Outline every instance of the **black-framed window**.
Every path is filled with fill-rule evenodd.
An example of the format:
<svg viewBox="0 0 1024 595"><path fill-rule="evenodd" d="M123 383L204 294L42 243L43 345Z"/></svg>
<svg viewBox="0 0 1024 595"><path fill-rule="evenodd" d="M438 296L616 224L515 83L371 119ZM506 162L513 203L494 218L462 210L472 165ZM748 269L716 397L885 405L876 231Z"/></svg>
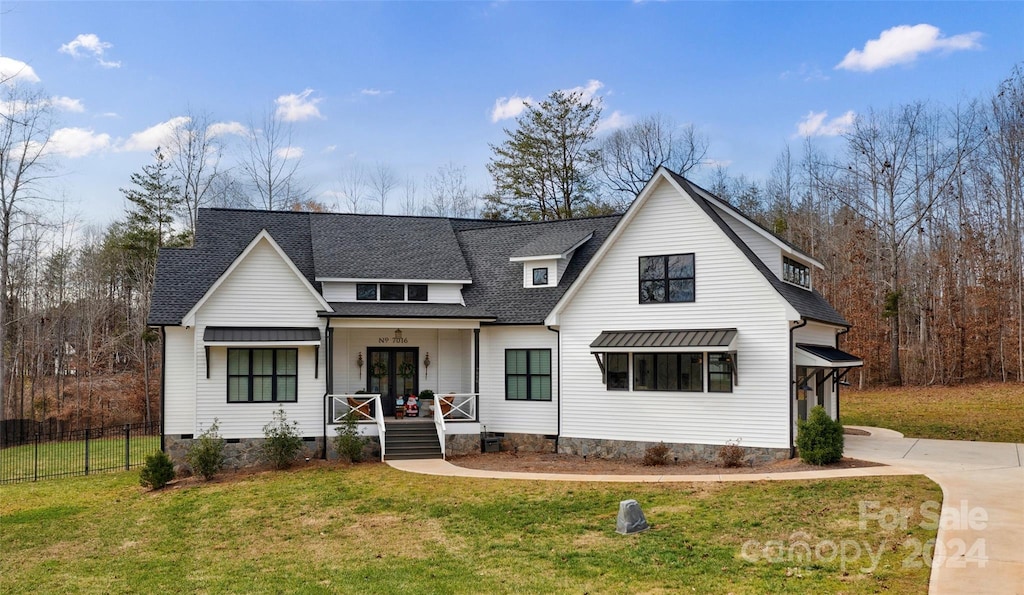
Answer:
<svg viewBox="0 0 1024 595"><path fill-rule="evenodd" d="M633 391L666 391L703 392L703 375L702 354L696 353L635 353L633 357Z"/></svg>
<svg viewBox="0 0 1024 595"><path fill-rule="evenodd" d="M722 354L713 354L709 356L708 369L708 388L709 392L720 392L731 393L733 390L733 370L732 363L728 355Z"/></svg>
<svg viewBox="0 0 1024 595"><path fill-rule="evenodd" d="M428 286L425 284L409 284L407 289L408 293L408 301L427 301L428 297Z"/></svg>
<svg viewBox="0 0 1024 595"><path fill-rule="evenodd" d="M356 284L356 300L377 301L377 284L358 283L360 284Z"/></svg>
<svg viewBox="0 0 1024 595"><path fill-rule="evenodd" d="M787 257L783 257L783 280L809 289L811 285L810 270L808 266L793 260Z"/></svg>
<svg viewBox="0 0 1024 595"><path fill-rule="evenodd" d="M539 267L532 270L533 276L533 285L537 286L541 286L548 285L548 267Z"/></svg>
<svg viewBox="0 0 1024 595"><path fill-rule="evenodd" d="M693 253L682 254L639 257L639 302L643 304L648 303L675 303L695 301L695 265Z"/></svg>
<svg viewBox="0 0 1024 595"><path fill-rule="evenodd" d="M380 293L381 301L405 301L405 285L399 284L394 284L382 283L380 286Z"/></svg>
<svg viewBox="0 0 1024 595"><path fill-rule="evenodd" d="M629 390L629 354L625 353L607 353L605 357L606 377L606 384L607 390Z"/></svg>
<svg viewBox="0 0 1024 595"><path fill-rule="evenodd" d="M227 350L228 369L227 380L227 402L297 402L297 348L261 349L236 349L232 348Z"/></svg>
<svg viewBox="0 0 1024 595"><path fill-rule="evenodd" d="M507 349L505 352L506 400L552 401L551 369L551 349Z"/></svg>

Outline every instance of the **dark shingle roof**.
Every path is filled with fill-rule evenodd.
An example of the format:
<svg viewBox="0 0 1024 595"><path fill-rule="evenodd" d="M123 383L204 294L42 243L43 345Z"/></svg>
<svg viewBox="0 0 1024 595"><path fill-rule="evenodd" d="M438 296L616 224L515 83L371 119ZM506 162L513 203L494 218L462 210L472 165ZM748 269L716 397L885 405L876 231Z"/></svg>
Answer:
<svg viewBox="0 0 1024 595"><path fill-rule="evenodd" d="M330 305L335 312L321 314L327 317L380 318L451 318L493 320L494 316L482 310L457 304L433 303L396 303L362 302L331 302Z"/></svg>
<svg viewBox="0 0 1024 595"><path fill-rule="evenodd" d="M551 230L543 233L515 251L509 256L515 258L534 257L564 254L588 237L594 230L588 230L577 234L573 234L558 230Z"/></svg>
<svg viewBox="0 0 1024 595"><path fill-rule="evenodd" d="M540 324L597 251L621 217L620 215L546 222L510 224L463 230L456 233L473 277L473 284L463 289L463 297L468 306L479 308L496 315L498 323L515 324ZM523 264L509 261L510 254L541 237L555 234L579 240L593 231L594 236L577 249L557 287L523 288Z"/></svg>
<svg viewBox="0 0 1024 595"><path fill-rule="evenodd" d="M722 218L715 210L692 186L688 180L678 174L665 169L708 215L761 273L778 293L792 305L803 318L844 326L851 326L817 291L809 291L782 281L759 259L749 247Z"/></svg>
<svg viewBox="0 0 1024 595"><path fill-rule="evenodd" d="M439 218L331 214L311 214L312 248L317 278L448 280L471 280L470 275L450 222Z"/></svg>

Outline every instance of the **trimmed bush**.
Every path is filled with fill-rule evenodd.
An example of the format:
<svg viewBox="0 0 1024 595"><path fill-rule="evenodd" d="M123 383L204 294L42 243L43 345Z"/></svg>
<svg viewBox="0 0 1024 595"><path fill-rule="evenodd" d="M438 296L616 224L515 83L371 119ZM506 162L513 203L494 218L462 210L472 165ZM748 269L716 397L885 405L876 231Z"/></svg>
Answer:
<svg viewBox="0 0 1024 595"><path fill-rule="evenodd" d="M646 449L644 454L643 461L643 466L663 466L669 463L670 448L665 443L661 442Z"/></svg>
<svg viewBox="0 0 1024 595"><path fill-rule="evenodd" d="M155 490L162 488L175 478L175 474L173 464L167 454L162 451L156 451L145 458L145 463L140 472L140 484L145 487L149 487Z"/></svg>
<svg viewBox="0 0 1024 595"><path fill-rule="evenodd" d="M219 436L219 421L215 418L213 423L198 438L191 446L186 455L186 460L196 474L202 476L204 480L210 480L222 469L225 461L225 440Z"/></svg>
<svg viewBox="0 0 1024 595"><path fill-rule="evenodd" d="M840 422L831 419L822 406L816 406L811 411L808 420L798 420L798 426L797 445L801 459L805 462L816 465L824 465L837 462L842 458L844 445L843 427Z"/></svg>
<svg viewBox="0 0 1024 595"><path fill-rule="evenodd" d="M345 459L353 463L361 462L363 458L363 451L366 444L366 439L358 434L356 415L353 411L349 411L344 417L341 425L336 429L337 435L334 439L335 446L340 458Z"/></svg>
<svg viewBox="0 0 1024 595"><path fill-rule="evenodd" d="M740 445L741 439L727 441L726 445L719 450L718 457L722 466L726 468L734 468L743 466L744 449Z"/></svg>
<svg viewBox="0 0 1024 595"><path fill-rule="evenodd" d="M290 466L302 449L302 438L298 431L298 423L294 421L288 422L283 408L275 412L272 419L263 429L265 440L262 446L262 453L264 458L278 469L284 469Z"/></svg>

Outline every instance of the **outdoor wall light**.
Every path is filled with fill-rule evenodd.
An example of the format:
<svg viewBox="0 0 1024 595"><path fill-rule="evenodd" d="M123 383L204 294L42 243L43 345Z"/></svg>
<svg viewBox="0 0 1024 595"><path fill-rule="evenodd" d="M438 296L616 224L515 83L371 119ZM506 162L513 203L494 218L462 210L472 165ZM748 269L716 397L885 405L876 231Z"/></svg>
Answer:
<svg viewBox="0 0 1024 595"><path fill-rule="evenodd" d="M402 331L400 329L396 329L394 333L394 339L395 343L400 343L403 337Z"/></svg>
<svg viewBox="0 0 1024 595"><path fill-rule="evenodd" d="M364 359L361 350L358 354L357 358L356 363L359 369L359 375L361 379L361 377L362 369L364 365Z"/></svg>
<svg viewBox="0 0 1024 595"><path fill-rule="evenodd" d="M424 376L428 378L429 368L431 362L429 352L427 352L423 361L424 371Z"/></svg>

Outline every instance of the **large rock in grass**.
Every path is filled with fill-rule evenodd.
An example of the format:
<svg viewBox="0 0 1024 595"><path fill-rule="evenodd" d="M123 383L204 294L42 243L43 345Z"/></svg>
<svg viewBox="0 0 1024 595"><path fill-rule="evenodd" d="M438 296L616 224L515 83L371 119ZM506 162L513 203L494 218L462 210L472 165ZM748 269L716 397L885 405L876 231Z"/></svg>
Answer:
<svg viewBox="0 0 1024 595"><path fill-rule="evenodd" d="M630 534L647 530L649 526L638 502L634 499L621 501L618 514L616 532L620 534Z"/></svg>

